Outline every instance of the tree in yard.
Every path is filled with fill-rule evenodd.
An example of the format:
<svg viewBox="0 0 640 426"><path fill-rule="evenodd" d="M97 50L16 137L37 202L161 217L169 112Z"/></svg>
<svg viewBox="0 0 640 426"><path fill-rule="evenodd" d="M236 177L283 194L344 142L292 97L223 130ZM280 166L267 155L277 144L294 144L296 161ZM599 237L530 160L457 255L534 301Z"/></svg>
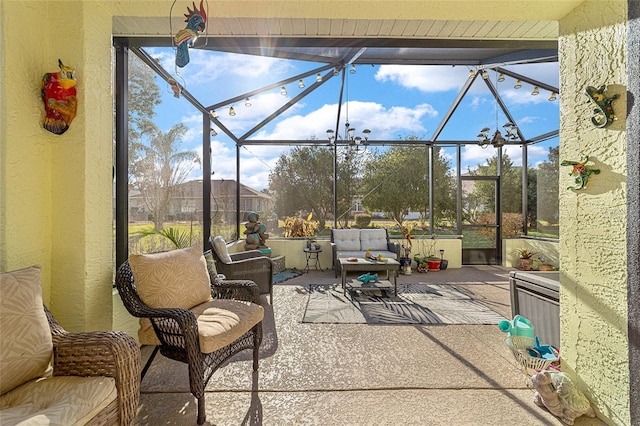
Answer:
<svg viewBox="0 0 640 426"><path fill-rule="evenodd" d="M427 218L429 214L429 148L425 146L401 146L397 145L376 157L365 167L362 182L364 205L371 210L384 211L398 223L402 223L409 210L420 212L423 218ZM446 218L450 218L455 212L455 183L449 174L450 166L449 162L442 154L441 148L433 147L434 161L434 201L433 212L436 223Z"/></svg>
<svg viewBox="0 0 640 426"><path fill-rule="evenodd" d="M334 199L333 174L334 151L330 148L315 146L294 148L288 155L283 153L269 177L269 190L275 194L275 203L278 216L293 216L300 212L313 212L313 218L319 222L318 233L326 228L326 224L333 216ZM345 225L349 219L353 204L354 196L358 193L359 175L362 165L361 158L354 156L345 156L338 153L337 174L337 220Z"/></svg>
<svg viewBox="0 0 640 426"><path fill-rule="evenodd" d="M128 64L128 89L129 93L128 104L129 170L130 177L137 175L136 166L138 165L135 160L137 155L136 148L144 134L149 134L154 133L157 129L153 121L155 114L155 107L161 103L160 91L158 86L155 81L155 73L135 55L130 54Z"/></svg>
<svg viewBox="0 0 640 426"><path fill-rule="evenodd" d="M200 164L200 158L195 151L179 151L183 136L187 133L187 127L180 123L174 126L169 131L164 132L156 128L152 133L146 133L149 141L132 143L134 151L141 154L136 156L133 160L135 173L133 177L133 187L140 191L146 206L153 215L154 229L158 230L162 229L162 225L168 214L171 201L175 194L178 185L184 182L196 164Z"/></svg>
<svg viewBox="0 0 640 426"><path fill-rule="evenodd" d="M534 189L537 195L537 199L535 204L530 204L530 209L537 209L537 221L543 222L548 225L555 225L558 223L559 201L559 194L558 189L560 160L559 157L559 147L550 147L547 161L540 163L537 170L537 180Z"/></svg>
<svg viewBox="0 0 640 426"><path fill-rule="evenodd" d="M325 224L333 210L333 151L324 147L313 146L309 147L296 147L288 154L282 154L269 176L269 189L275 193L275 206L278 216L294 216L299 211L313 212L313 218L319 222L319 231L325 228Z"/></svg>
<svg viewBox="0 0 640 426"><path fill-rule="evenodd" d="M502 236L506 238L515 237L523 232L522 219L522 168L515 165L506 153L502 155L501 191L502 195ZM495 212L494 208L496 199L495 182L476 181L472 196L484 210L475 219L476 223L495 224ZM498 156L496 155L487 160L487 165L480 165L477 169L470 172L471 176L497 176L498 170ZM495 236L495 230L485 229L484 233L488 236Z"/></svg>
<svg viewBox="0 0 640 426"><path fill-rule="evenodd" d="M502 156L502 171L501 180L502 202L502 211L505 213L522 213L522 170L520 166L515 166L512 161L505 152ZM474 194L482 205L487 206L492 209L495 204L495 195L494 184L490 182L477 181L474 190ZM496 155L487 160L487 165L481 165L476 169L469 172L473 176L497 176L497 167L498 157Z"/></svg>

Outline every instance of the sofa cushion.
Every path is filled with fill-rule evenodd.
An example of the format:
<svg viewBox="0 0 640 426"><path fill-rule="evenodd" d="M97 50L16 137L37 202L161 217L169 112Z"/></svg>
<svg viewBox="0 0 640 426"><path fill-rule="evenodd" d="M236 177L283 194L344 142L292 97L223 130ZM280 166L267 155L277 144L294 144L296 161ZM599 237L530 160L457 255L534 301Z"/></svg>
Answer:
<svg viewBox="0 0 640 426"><path fill-rule="evenodd" d="M45 373L49 365L53 352L51 332L46 315L44 311L41 289L41 269L39 265L23 269L0 274L0 345L0 395L28 381L41 376Z"/></svg>
<svg viewBox="0 0 640 426"><path fill-rule="evenodd" d="M218 257L223 263L228 264L232 263L232 260L227 248L226 242L222 236L215 236L212 241L212 245Z"/></svg>
<svg viewBox="0 0 640 426"><path fill-rule="evenodd" d="M103 377L50 376L31 381L0 397L0 404L2 424L57 425L68 425L85 424L117 398L117 391L114 378Z"/></svg>
<svg viewBox="0 0 640 426"><path fill-rule="evenodd" d="M388 250L387 232L383 229L361 229L360 232L360 236L361 250Z"/></svg>
<svg viewBox="0 0 640 426"><path fill-rule="evenodd" d="M161 253L130 255L129 261L134 277L137 290L143 302L153 308L171 307L188 309L211 299L210 280L205 259L200 246L196 245L185 249L179 249Z"/></svg>
<svg viewBox="0 0 640 426"><path fill-rule="evenodd" d="M250 302L227 299L215 299L189 309L195 314L198 326L200 349L202 353L209 353L228 345L244 334L264 318L264 307ZM160 345L159 341L155 334L151 322L147 317L140 320L139 339L141 344L152 345Z"/></svg>
<svg viewBox="0 0 640 426"><path fill-rule="evenodd" d="M335 244L337 250L346 251L356 251L361 250L360 235L360 229L333 229L332 232L332 239Z"/></svg>

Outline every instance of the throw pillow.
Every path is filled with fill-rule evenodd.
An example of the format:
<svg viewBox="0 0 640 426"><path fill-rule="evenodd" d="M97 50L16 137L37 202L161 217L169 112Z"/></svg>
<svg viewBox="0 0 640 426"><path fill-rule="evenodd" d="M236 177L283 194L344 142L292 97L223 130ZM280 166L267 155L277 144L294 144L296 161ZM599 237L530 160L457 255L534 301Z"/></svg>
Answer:
<svg viewBox="0 0 640 426"><path fill-rule="evenodd" d="M187 309L210 300L211 296L210 281L206 263L201 247L197 245L189 248L160 253L131 255L129 261L134 277L138 293L143 302L153 308L174 307Z"/></svg>
<svg viewBox="0 0 640 426"><path fill-rule="evenodd" d="M2 338L0 342L0 372L0 394L4 394L10 390L26 382L43 375L48 368L53 352L51 332L43 306L41 287L41 267L37 265L28 268L0 274L0 334Z"/></svg>
<svg viewBox="0 0 640 426"><path fill-rule="evenodd" d="M227 248L226 243L222 236L217 236L213 238L213 247L217 255L222 262L229 265L232 261Z"/></svg>

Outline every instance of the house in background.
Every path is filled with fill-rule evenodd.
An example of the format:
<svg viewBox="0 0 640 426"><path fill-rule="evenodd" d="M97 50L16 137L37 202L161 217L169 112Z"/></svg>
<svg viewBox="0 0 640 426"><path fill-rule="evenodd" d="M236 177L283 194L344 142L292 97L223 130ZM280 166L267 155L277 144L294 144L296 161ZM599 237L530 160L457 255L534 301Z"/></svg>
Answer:
<svg viewBox="0 0 640 426"><path fill-rule="evenodd" d="M165 220L169 222L179 221L202 220L202 180L192 180L176 186ZM236 184L235 180L217 179L211 181L212 186L211 203L212 217L215 223L233 223L237 211ZM245 218L246 212L256 212L261 215L274 211L274 202L271 196L240 183L240 203L241 221ZM129 222L152 220L153 212L149 210L140 191L129 190Z"/></svg>

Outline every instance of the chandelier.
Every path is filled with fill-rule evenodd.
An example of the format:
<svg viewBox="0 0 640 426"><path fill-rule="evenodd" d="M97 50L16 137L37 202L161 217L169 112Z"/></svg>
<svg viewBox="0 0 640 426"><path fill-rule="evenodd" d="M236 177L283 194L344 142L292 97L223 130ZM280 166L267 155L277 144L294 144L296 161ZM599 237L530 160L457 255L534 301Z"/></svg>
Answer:
<svg viewBox="0 0 640 426"><path fill-rule="evenodd" d="M504 146L506 142L507 143L515 140L519 137L517 131L517 126L510 122L503 125L503 127L505 130L505 135L504 137L498 128L497 130L497 118L496 120L496 131L490 139L489 136L490 128L488 127L483 128L477 136L479 147L486 148L490 144L496 148Z"/></svg>
<svg viewBox="0 0 640 426"><path fill-rule="evenodd" d="M514 123L508 122L503 125L505 133L504 137L498 128L498 105L499 101L498 82L503 81L505 77L501 74L496 78L495 93L494 92L495 101L496 131L490 139L490 127L484 127L477 136L478 144L483 149L490 145L496 148L499 148L510 142L514 141L519 138L518 128ZM483 77L492 92L491 84L487 77L483 73Z"/></svg>
<svg viewBox="0 0 640 426"><path fill-rule="evenodd" d="M340 136L335 134L334 130L328 129L326 132L328 140L330 145L342 146L346 148L345 156L346 160L353 156L361 154L365 152L367 148L370 134L371 134L371 130L365 128L362 132L362 136L356 136L356 129L352 127L348 120L345 124L345 138L340 140Z"/></svg>

